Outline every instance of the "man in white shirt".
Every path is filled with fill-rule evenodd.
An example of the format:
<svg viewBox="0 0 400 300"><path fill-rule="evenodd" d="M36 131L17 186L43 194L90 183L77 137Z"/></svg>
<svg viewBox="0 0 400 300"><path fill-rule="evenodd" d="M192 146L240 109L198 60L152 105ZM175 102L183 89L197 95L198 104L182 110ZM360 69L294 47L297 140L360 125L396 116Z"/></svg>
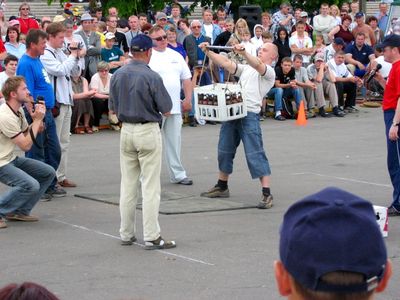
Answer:
<svg viewBox="0 0 400 300"><path fill-rule="evenodd" d="M314 53L313 43L310 37L306 36L305 33L305 25L304 21L299 21L296 25L296 30L297 34L293 36L290 37L289 41L289 45L292 52L292 61L293 59L295 54L301 54L303 58L303 63L305 67L309 64L311 55Z"/></svg>
<svg viewBox="0 0 400 300"><path fill-rule="evenodd" d="M156 25L150 30L149 34L155 45L153 48L151 59L149 63L150 68L161 76L164 84L172 100L173 104L171 115L167 118L163 118L163 128L164 145L167 165L169 170L171 182L184 185L192 185L193 181L188 177L182 164L180 155L181 151L181 140L182 112L191 110L191 104L193 88L191 81L191 74L188 66L181 55L177 52L168 48L167 36L162 27ZM181 88L183 88L185 99L180 99Z"/></svg>
<svg viewBox="0 0 400 300"><path fill-rule="evenodd" d="M208 43L203 43L199 45L212 62L225 69L230 73L239 77L239 84L241 84L243 93L243 98L246 102L247 110L247 116L241 119L223 122L220 131L218 147L218 164L219 170L218 181L216 185L206 192L201 193L201 197L216 198L226 198L230 196L228 186L228 179L233 170L233 160L235 156L237 148L241 141L243 142L247 162L249 170L253 179L259 179L262 189L262 200L258 203L257 208L262 209L270 209L273 205L273 197L270 190L270 176L271 172L268 160L264 150L260 125L259 118L263 97L268 93L273 86L275 81L275 72L271 65L278 57L278 50L275 44L270 43L266 43L259 49L257 57L252 56L243 49L242 45L238 44L234 46L234 51L239 54L243 55L247 62L247 65L237 64L221 54L217 54L207 49Z"/></svg>
<svg viewBox="0 0 400 300"><path fill-rule="evenodd" d="M357 84L362 84L361 79L352 75L349 71L344 62L345 60L345 55L344 51L339 51L335 53L334 58L329 61L328 64L329 69L334 73L335 77L335 83L337 91L338 96L338 100L339 106L344 106L344 111L350 113L359 111L355 108L356 102L356 96ZM346 92L346 100L344 100L344 95Z"/></svg>
<svg viewBox="0 0 400 300"><path fill-rule="evenodd" d="M207 9L203 11L203 15L202 16L203 18L202 27L201 31L203 35L208 37L211 38L211 43L213 44L217 36L222 32L221 27L216 24L213 23L213 15L211 9Z"/></svg>
<svg viewBox="0 0 400 300"><path fill-rule="evenodd" d="M59 139L61 148L61 160L57 172L57 179L59 184L63 187L76 187L76 184L66 178L67 158L70 139L70 132L73 100L72 98L71 73L79 73L79 53L77 41L71 41L69 48L71 54L67 57L62 50L64 39L65 27L60 23L51 23L47 28L48 40L44 54L39 58L50 77L50 80L54 88L56 101L59 103L59 114L55 119L57 135Z"/></svg>
<svg viewBox="0 0 400 300"><path fill-rule="evenodd" d="M376 46L375 51L375 55L377 58L371 61L371 62L367 69L367 73L371 74L372 70L376 70L378 64L382 66L381 67L380 69L377 73L376 77L372 78L370 82L369 83L369 89L371 92L371 96L380 97L383 95L384 89L376 78L377 77L382 77L383 80L387 80L389 74L392 67L392 63L388 62L385 61L383 54L383 49Z"/></svg>
<svg viewBox="0 0 400 300"><path fill-rule="evenodd" d="M320 14L314 17L313 20L313 25L314 31L316 35L323 35L325 44L329 44L330 41L328 35L329 33L336 24L335 18L333 16L329 15L329 5L326 3L322 3L320 9Z"/></svg>
<svg viewBox="0 0 400 300"><path fill-rule="evenodd" d="M5 71L1 72L0 75L0 105L4 103L5 101L4 97L1 91L6 80L10 77L15 76L18 60L19 59L15 56L10 54L5 58L4 63L5 67Z"/></svg>

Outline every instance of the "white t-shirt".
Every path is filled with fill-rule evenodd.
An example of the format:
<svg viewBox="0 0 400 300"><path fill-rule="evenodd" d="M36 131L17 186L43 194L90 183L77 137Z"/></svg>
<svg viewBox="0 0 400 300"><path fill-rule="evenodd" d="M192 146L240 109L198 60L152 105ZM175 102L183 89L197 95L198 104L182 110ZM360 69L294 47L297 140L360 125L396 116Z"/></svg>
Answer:
<svg viewBox="0 0 400 300"><path fill-rule="evenodd" d="M333 44L328 45L325 49L324 54L325 61L328 61L333 58L336 52L334 48L333 49Z"/></svg>
<svg viewBox="0 0 400 300"><path fill-rule="evenodd" d="M339 65L336 64L333 58L332 59L328 61L328 66L330 69L335 75L335 77L339 77L344 78L353 77L353 76L349 71L346 66L345 63L343 63Z"/></svg>
<svg viewBox="0 0 400 300"><path fill-rule="evenodd" d="M261 109L262 100L274 85L275 81L275 73L274 69L270 66L266 66L266 71L264 75L260 75L255 69L248 65L237 64L237 69L235 75L240 77L239 83L242 87L242 96L246 101L247 110L254 113L259 113Z"/></svg>
<svg viewBox="0 0 400 300"><path fill-rule="evenodd" d="M191 73L188 66L184 60L181 54L171 49L167 48L162 52L153 49L151 58L149 64L150 68L161 76L165 87L172 100L173 106L170 114L181 114L181 99L180 95L181 89L181 80L191 79Z"/></svg>
<svg viewBox="0 0 400 300"><path fill-rule="evenodd" d="M375 60L377 63L382 65L382 67L379 72L385 78L387 78L392 67L392 64L384 60L384 56L382 55L375 59Z"/></svg>
<svg viewBox="0 0 400 300"><path fill-rule="evenodd" d="M27 130L28 126L22 107L15 113L6 103L0 106L0 164L0 168L1 167L6 165L15 159L16 155L14 153L15 145L12 139L19 135Z"/></svg>
<svg viewBox="0 0 400 300"><path fill-rule="evenodd" d="M209 25L203 24L205 32L205 35L210 38L213 43L213 24L207 24Z"/></svg>
<svg viewBox="0 0 400 300"><path fill-rule="evenodd" d="M310 37L306 36L308 37L304 36L303 38L299 38L296 34L295 36L291 36L289 40L289 46L295 45L299 48L301 49L304 48L311 48L313 47L313 43ZM310 61L310 55L302 55L303 59L303 63L309 63ZM293 52L292 57L292 61L293 59L295 54Z"/></svg>

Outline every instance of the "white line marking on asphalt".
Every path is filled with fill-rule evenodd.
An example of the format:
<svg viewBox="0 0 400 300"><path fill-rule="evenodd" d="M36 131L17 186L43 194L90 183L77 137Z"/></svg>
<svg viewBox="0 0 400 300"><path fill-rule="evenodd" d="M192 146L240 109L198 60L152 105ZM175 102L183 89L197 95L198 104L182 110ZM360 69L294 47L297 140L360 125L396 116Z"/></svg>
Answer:
<svg viewBox="0 0 400 300"><path fill-rule="evenodd" d="M317 176L324 177L332 178L341 180L346 181L354 182L359 183L371 185L383 187L387 187L391 188L392 187L391 185L378 183L371 182L360 180L349 178L332 176L328 175L310 172L303 172L299 173L294 173L291 175L313 175Z"/></svg>
<svg viewBox="0 0 400 300"><path fill-rule="evenodd" d="M115 239L120 240L120 237L109 234L96 230L88 228L84 226L74 224L63 221L56 219L49 219L52 221L56 222L76 228L101 235L111 238ZM215 266L215 264L210 263L200 260L188 257L170 252L163 250L154 250L156 251L185 260L191 262L199 263L202 264L210 266ZM134 242L133 244L137 245L141 247L144 247L144 245L139 243Z"/></svg>

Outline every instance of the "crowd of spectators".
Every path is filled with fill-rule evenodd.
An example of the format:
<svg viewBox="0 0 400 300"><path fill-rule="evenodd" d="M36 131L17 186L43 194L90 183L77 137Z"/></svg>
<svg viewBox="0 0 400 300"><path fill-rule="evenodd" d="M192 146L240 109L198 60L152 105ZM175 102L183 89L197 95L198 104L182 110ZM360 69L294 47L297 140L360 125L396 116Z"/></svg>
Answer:
<svg viewBox="0 0 400 300"><path fill-rule="evenodd" d="M165 30L169 48L180 53L188 64L191 72L203 65L204 55L197 45L205 41L218 46L242 44L246 50L253 55L257 55L257 51L264 42L272 42L278 47L279 57L275 64L277 77L275 86L266 97L272 97L274 101L274 119L282 121L289 117L287 106L291 106L291 98L298 104L302 100L306 103L307 117L314 117L316 112L323 117L332 116L325 109L326 102L320 99L329 100L335 116L342 117L347 113L357 112L355 105L355 98L359 89L363 98L366 98L366 89L362 79L368 74L381 52L376 46L383 38L386 33L398 33L399 27L396 20L389 21L388 11L389 5L383 2L379 4L379 14L368 16L359 11L359 2L353 1L339 7L335 5L321 4L319 14L311 16L301 8L294 8L288 3L282 3L276 13L262 12L261 23L250 28L245 19L240 18L235 22L223 6L214 11L205 7L202 14L202 19L190 21L182 17L180 4L173 4L154 14L154 20L150 20L146 14L131 15L128 19L120 18L118 11L115 7L108 8L108 12L104 17L102 8L97 8L76 18L69 9L51 19L45 16L38 20L33 17L28 3L23 3L8 21L4 19L4 11L0 9L0 26L2 37L0 44L0 59L2 63L3 71L0 75L0 87L8 77L15 74L15 68L7 65L14 65L26 52L25 38L30 29L40 29L45 31L50 24L56 22L62 23L65 29L62 51L69 56L71 42L78 42L80 74L73 74L71 96L74 106L70 132L80 134L98 132L103 114L108 115L110 129L119 131L119 121L112 112L108 112L108 93L110 76L119 68L130 60L129 53L130 41L139 34L148 34L153 25L159 25ZM224 70L210 64L206 60L204 65L206 69L193 85L202 85L236 79ZM383 90L373 79L369 87L373 95L379 96ZM187 120L190 126L197 126L193 105ZM239 63L246 63L242 56L232 53L227 53L228 57ZM264 118L268 109L264 100L260 119ZM385 74L390 69L390 65L385 64ZM296 70L296 59L300 62Z"/></svg>

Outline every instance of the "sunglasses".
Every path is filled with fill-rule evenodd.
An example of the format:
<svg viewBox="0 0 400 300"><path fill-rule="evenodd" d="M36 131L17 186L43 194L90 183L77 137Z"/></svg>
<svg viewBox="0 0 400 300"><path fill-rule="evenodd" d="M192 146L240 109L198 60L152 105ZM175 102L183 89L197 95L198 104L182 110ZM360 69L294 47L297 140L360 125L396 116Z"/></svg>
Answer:
<svg viewBox="0 0 400 300"><path fill-rule="evenodd" d="M166 40L167 39L167 35L165 35L155 38L152 39L158 41L159 41L159 42L163 40Z"/></svg>
<svg viewBox="0 0 400 300"><path fill-rule="evenodd" d="M192 26L192 28L201 28L201 26Z"/></svg>
<svg viewBox="0 0 400 300"><path fill-rule="evenodd" d="M21 10L30 10L30 8L21 8Z"/></svg>

